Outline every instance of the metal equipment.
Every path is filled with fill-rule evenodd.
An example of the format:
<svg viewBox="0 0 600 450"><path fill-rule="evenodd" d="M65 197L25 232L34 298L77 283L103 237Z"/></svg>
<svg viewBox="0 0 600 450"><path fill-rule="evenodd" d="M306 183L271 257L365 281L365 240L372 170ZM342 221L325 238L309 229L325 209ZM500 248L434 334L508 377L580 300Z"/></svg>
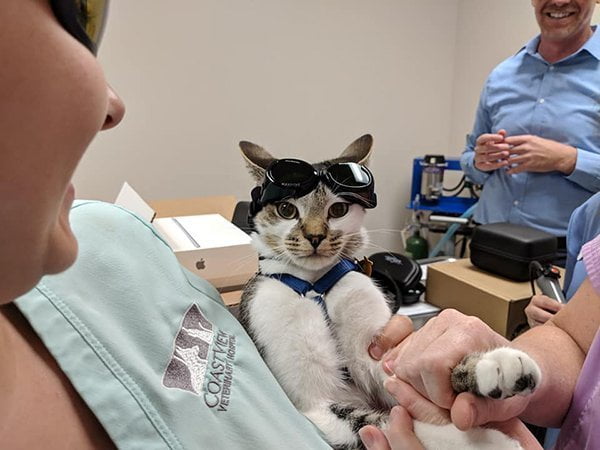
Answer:
<svg viewBox="0 0 600 450"><path fill-rule="evenodd" d="M555 267L549 264L542 265L537 261L532 261L530 264L530 275L532 282L532 289L535 296L535 289L533 289L533 281L534 281L543 294L561 303L566 303L565 297L558 280L560 279L560 271Z"/></svg>
<svg viewBox="0 0 600 450"><path fill-rule="evenodd" d="M414 158L413 167L410 204L406 207L415 210L428 210L439 214L452 216L461 215L477 202L478 198L476 187L463 176L460 182L454 187L447 189L443 187L444 171L462 171L458 158L446 158L441 155L427 155L423 158ZM465 190L469 190L469 197L458 196Z"/></svg>
<svg viewBox="0 0 600 450"><path fill-rule="evenodd" d="M447 158L442 155L429 154L422 158L414 158L411 189L411 199L407 207L413 210L413 223L406 228L415 228L426 229L430 232L445 234L428 255L436 257L439 252L451 256L455 256L455 235L463 235L460 256L465 254L467 239L473 229L469 219L478 200L478 192L481 188L466 180L464 174L456 185L450 188L444 188L444 171L462 171L459 158ZM421 218L425 215L420 212L431 213L425 221L421 222ZM463 195L466 190L468 196Z"/></svg>
<svg viewBox="0 0 600 450"><path fill-rule="evenodd" d="M447 166L444 155L433 155L427 154L420 163L422 167L421 199L422 203L437 204L440 198L443 194L443 182L444 170Z"/></svg>

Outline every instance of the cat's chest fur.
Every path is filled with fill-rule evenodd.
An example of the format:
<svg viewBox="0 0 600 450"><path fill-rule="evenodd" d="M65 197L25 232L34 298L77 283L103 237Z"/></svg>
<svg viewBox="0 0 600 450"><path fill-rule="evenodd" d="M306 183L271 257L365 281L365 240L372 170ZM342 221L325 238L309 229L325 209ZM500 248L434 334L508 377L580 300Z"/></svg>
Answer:
<svg viewBox="0 0 600 450"><path fill-rule="evenodd" d="M352 392L351 397L360 397L359 391L348 387L348 372L361 384L361 373L368 372L370 363L357 361L356 354L359 348L368 348L368 336L372 336L388 322L391 313L384 298L368 277L359 272L350 272L337 282L324 296L322 304L314 299L316 294L312 291L303 296L278 280L260 274L246 290L242 304L241 318L268 364L296 406L303 410L322 402L338 401L340 392Z"/></svg>

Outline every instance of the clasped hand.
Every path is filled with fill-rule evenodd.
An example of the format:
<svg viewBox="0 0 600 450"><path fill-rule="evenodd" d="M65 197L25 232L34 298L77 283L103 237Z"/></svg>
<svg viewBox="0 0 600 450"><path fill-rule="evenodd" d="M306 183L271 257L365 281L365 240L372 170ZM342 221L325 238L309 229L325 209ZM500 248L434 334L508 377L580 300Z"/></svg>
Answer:
<svg viewBox="0 0 600 450"><path fill-rule="evenodd" d="M543 172L558 171L566 175L571 174L575 167L577 156L577 151L574 147L551 140L532 135L507 136L506 130L502 129L495 133L488 133L480 135L476 140L474 166L481 171L488 172L502 168L506 169L508 174L515 174L523 172Z"/></svg>
<svg viewBox="0 0 600 450"><path fill-rule="evenodd" d="M507 340L493 331L479 319L464 315L454 310L444 310L436 317L430 320L418 331L411 333L407 326L398 319L395 323L391 322L382 334L387 338L378 338L380 350L391 348L382 358L383 367L391 375L384 386L398 401L398 405L391 410L388 430L380 430L373 426L364 427L360 432L361 438L369 450L422 449L412 429L412 419L430 423L443 424L452 421L457 428L464 430L477 426L492 426L520 441L524 448L541 448L536 440L517 417L527 406L529 398L518 396L503 400L495 400L479 397L469 393L456 394L451 386L450 375L453 368L468 354L475 351L483 351L508 344ZM390 347L381 346L382 341Z"/></svg>

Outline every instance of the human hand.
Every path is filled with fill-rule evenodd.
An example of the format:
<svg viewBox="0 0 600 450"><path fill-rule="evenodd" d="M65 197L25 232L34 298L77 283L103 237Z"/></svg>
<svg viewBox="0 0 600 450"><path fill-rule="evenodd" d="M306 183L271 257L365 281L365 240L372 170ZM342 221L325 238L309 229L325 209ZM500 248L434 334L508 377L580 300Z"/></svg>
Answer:
<svg viewBox="0 0 600 450"><path fill-rule="evenodd" d="M396 398L402 406L396 406L391 411L387 429L383 431L373 426L364 427L358 432L368 450L394 450L401 449L420 450L424 448L414 432L412 421L413 417L417 420L442 425L448 423L448 411L438 407L421 396L408 385L395 377L391 377L386 383L386 387ZM524 449L540 449L541 447L535 438L519 419L513 418L506 421L489 423L485 426L501 431L519 442Z"/></svg>
<svg viewBox="0 0 600 450"><path fill-rule="evenodd" d="M412 333L414 329L413 324L410 318L406 316L395 314L392 317L381 332L381 333L374 337L368 349L369 355L375 360L379 361L385 353L403 341L408 336Z"/></svg>
<svg viewBox="0 0 600 450"><path fill-rule="evenodd" d="M547 321L563 308L564 305L553 299L544 295L539 294L533 296L530 302L524 310L527 317L528 324L532 328L536 326L541 325Z"/></svg>
<svg viewBox="0 0 600 450"><path fill-rule="evenodd" d="M510 422L521 414L529 404L529 397L517 396L511 397L506 399L498 400L477 396L471 393L463 392L457 396L450 412L452 421L457 428L461 430L467 430L477 426L492 426L497 429L500 423ZM512 434L502 429L500 429L508 434Z"/></svg>
<svg viewBox="0 0 600 450"><path fill-rule="evenodd" d="M388 429L383 431L372 425L365 426L359 430L359 435L367 450L424 450L423 446L415 434L413 427L413 419L403 407L396 406L391 409L388 424Z"/></svg>
<svg viewBox="0 0 600 450"><path fill-rule="evenodd" d="M419 421L442 425L450 422L449 411L439 407L423 397L408 384L392 376L385 381L385 388L399 401L400 405L391 409L387 428L383 431L371 425L362 428L359 432L360 436L368 450L420 450L424 448L415 434L413 428L413 417Z"/></svg>
<svg viewBox="0 0 600 450"><path fill-rule="evenodd" d="M412 419L406 410L399 406L395 406L390 413L389 428L384 432L371 425L363 428L358 432L367 450L423 450L424 448L414 432ZM489 424L489 427L494 428L500 431L518 441L523 449L528 450L540 450L542 447L537 440L519 419L512 419L506 422Z"/></svg>
<svg viewBox="0 0 600 450"><path fill-rule="evenodd" d="M425 450L423 446L415 434L413 427L413 420L405 408L400 406L396 406L391 409L389 417L387 430L383 431L372 425L365 426L359 430L359 435L367 450Z"/></svg>
<svg viewBox="0 0 600 450"><path fill-rule="evenodd" d="M451 385L450 377L452 370L466 355L476 351L483 351L508 344L508 340L493 331L478 318L467 316L455 310L445 309L438 316L431 319L420 329L409 336L385 356L382 363L386 372L395 374L398 378L414 387L418 393L427 398L440 407L446 409L450 409L455 401L456 395Z"/></svg>
<svg viewBox="0 0 600 450"><path fill-rule="evenodd" d="M503 128L496 133L488 133L480 135L476 141L474 161L474 166L479 170L487 172L508 166L508 160L510 146L504 142L506 136L506 132Z"/></svg>
<svg viewBox="0 0 600 450"><path fill-rule="evenodd" d="M523 449L528 450L540 450L543 448L539 442L527 428L522 421L516 418L515 418L502 422L490 423L485 427L496 429L511 437L519 442Z"/></svg>
<svg viewBox="0 0 600 450"><path fill-rule="evenodd" d="M568 176L574 170L577 158L577 151L574 147L551 140L532 135L507 136L503 141L510 146L510 154L508 174L514 174L524 172L542 172L559 171Z"/></svg>

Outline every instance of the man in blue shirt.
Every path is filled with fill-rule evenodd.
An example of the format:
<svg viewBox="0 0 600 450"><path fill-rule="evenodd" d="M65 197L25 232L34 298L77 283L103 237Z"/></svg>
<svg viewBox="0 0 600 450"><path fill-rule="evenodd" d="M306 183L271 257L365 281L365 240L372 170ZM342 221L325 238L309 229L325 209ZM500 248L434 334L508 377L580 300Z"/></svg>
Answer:
<svg viewBox="0 0 600 450"><path fill-rule="evenodd" d="M531 0L542 33L530 41L516 54L498 65L489 76L482 92L473 129L461 158L462 168L470 179L485 186L473 218L476 222L487 223L504 221L531 226L561 237L565 236L572 211L600 189L600 36L591 25L591 17L597 0ZM564 237L558 244L564 248Z"/></svg>

